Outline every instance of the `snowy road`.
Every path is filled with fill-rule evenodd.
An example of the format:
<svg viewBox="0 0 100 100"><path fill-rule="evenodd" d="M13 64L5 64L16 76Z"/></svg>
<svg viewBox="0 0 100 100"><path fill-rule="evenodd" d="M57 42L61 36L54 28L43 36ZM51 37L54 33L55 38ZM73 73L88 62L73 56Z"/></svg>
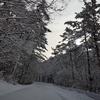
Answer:
<svg viewBox="0 0 100 100"><path fill-rule="evenodd" d="M74 91L65 90L59 87L55 86L51 84L41 83L34 83L34 84L26 88L25 88L18 90L8 93L4 94L0 96L0 100L95 100L91 98L90 98L87 96L83 94L78 93Z"/></svg>

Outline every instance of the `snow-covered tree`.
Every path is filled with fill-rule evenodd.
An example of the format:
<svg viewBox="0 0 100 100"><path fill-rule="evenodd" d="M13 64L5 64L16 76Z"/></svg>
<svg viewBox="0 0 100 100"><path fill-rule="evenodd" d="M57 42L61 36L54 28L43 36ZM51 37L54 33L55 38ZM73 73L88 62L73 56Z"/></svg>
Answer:
<svg viewBox="0 0 100 100"><path fill-rule="evenodd" d="M98 4L97 5L96 0L90 0L90 2L88 2L85 0L84 1L84 5L83 9L80 13L76 13L76 17L77 21L68 21L64 23L67 25L67 26L64 33L60 36L63 38L62 43L61 41L59 46L58 44L54 50L53 48L55 55L64 53L68 56L69 55L71 56L69 58L71 63L70 66L72 66L73 74L75 81L78 80L82 84L80 85L88 89L93 91L97 88L96 85L97 83L99 89L99 85L95 79L97 78L97 75L94 75L96 71L98 75L100 74L98 70L99 70L99 67L97 66L100 66L99 61L100 53L99 55L100 46L99 41L100 35L99 37L100 29L100 4ZM77 39L81 38L81 45L78 46L76 43ZM81 77L82 78L77 78L77 76L76 71ZM68 63L67 59L66 62L67 63Z"/></svg>
<svg viewBox="0 0 100 100"><path fill-rule="evenodd" d="M30 2L26 0L1 0L0 3L0 56L0 64L2 64L2 69L8 69L9 66L11 71L10 73L8 70L9 74L14 74L16 70L17 66L21 66L24 64L22 60L27 59L29 59L31 55L33 55L37 57L37 58L44 59L45 56L43 56L42 52L45 52L47 43L46 34L44 33L49 32L51 32L46 26L49 20L50 19L48 14L47 11L46 1L45 0L41 0L32 2ZM30 9L29 7L30 5Z"/></svg>
<svg viewBox="0 0 100 100"><path fill-rule="evenodd" d="M98 1L94 0L89 1L91 2L86 2L86 0L84 0L84 6L85 6L81 12L76 15L77 20L78 19L81 19L81 26L83 34L85 37L85 42L88 42L88 49L90 49L94 50L95 56L96 57L98 62L98 66L100 65L100 61L99 58L100 60L99 47L99 41L100 35L99 37L100 29L100 24L99 20L100 16L100 4L95 3Z"/></svg>
<svg viewBox="0 0 100 100"><path fill-rule="evenodd" d="M84 44L85 50L87 53L87 62L88 66L87 70L88 74L88 79L90 86L90 90L92 89L91 85L92 87L93 78L91 74L92 74L91 69L92 66L90 61L91 59L91 57L100 68L100 59L99 48L100 50L99 45L100 45L99 43L100 25L99 21L100 15L100 4L98 4L97 5L96 0L91 0L90 2L86 2L86 0L84 0L84 6L85 6L81 12L76 15L77 20L78 19L82 19L81 20L80 24L81 28L79 32L83 35L81 36L84 36L83 41L84 39ZM91 52L94 56L94 59L92 55L92 57L91 56Z"/></svg>

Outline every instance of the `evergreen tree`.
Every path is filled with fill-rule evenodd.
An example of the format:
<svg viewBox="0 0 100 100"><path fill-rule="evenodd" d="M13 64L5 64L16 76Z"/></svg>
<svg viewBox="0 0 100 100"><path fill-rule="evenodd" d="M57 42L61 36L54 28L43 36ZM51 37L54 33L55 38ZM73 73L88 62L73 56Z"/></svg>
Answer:
<svg viewBox="0 0 100 100"><path fill-rule="evenodd" d="M42 0L33 2L31 2L31 8L28 8L27 10L27 4L30 5L30 2L26 0L1 0L0 3L0 56L0 63L3 70L5 65L6 69L8 69L8 65L9 66L11 71L8 71L10 75L13 71L13 75L15 73L17 66L21 66L25 64L22 61L22 59L29 59L31 55L33 55L37 57L37 58L44 59L42 52L45 52L46 48L47 40L45 36L46 36L45 32L51 32L46 26L49 20L49 16L47 12L46 0Z"/></svg>
<svg viewBox="0 0 100 100"><path fill-rule="evenodd" d="M99 38L100 26L99 20L100 16L100 11L99 13L100 8L100 4L96 4L96 0L91 0L91 2L86 2L86 0L84 0L84 4L85 6L82 11L83 12L78 13L76 16L76 18L81 19L81 21L80 25L82 29L81 30L80 32L83 36L84 34L84 46L86 49L87 55L88 71L88 79L90 87L90 90L92 90L92 86L93 78L91 75L91 67L92 65L90 63L90 57L91 59L90 55L91 51L93 53L95 58L98 58L94 61L97 62L98 62L98 66L100 67L100 62L99 57L100 59L99 48L99 40L100 36ZM92 58L93 60L93 57Z"/></svg>
<svg viewBox="0 0 100 100"><path fill-rule="evenodd" d="M82 11L83 12L81 12L76 15L76 18L80 19L78 18L82 19L81 24L81 26L83 30L83 34L87 36L85 36L85 41L87 41L86 38L89 38L88 43L88 47L86 48L91 49L95 52L96 55L94 56L97 58L98 62L98 67L100 65L99 60L100 56L99 51L99 40L100 36L99 38L100 26L99 20L100 16L100 4L98 4L97 5L96 0L91 0L91 2L86 2L86 0L84 0L85 9L84 7Z"/></svg>
<svg viewBox="0 0 100 100"><path fill-rule="evenodd" d="M58 54L65 53L66 55L70 54L70 61L73 63L69 66L72 66L72 71L74 67L75 68L73 76L74 76L75 72L76 71L77 71L78 66L82 66L82 62L86 61L85 62L85 64L84 68L86 73L84 73L85 77L85 79L83 83L82 84L91 91L92 89L93 91L93 84L95 80L95 76L93 76L93 70L96 65L96 70L98 69L97 66L97 64L100 68L100 63L99 65L100 59L99 61L100 56L99 52L100 46L99 42L100 35L99 37L100 29L100 25L99 21L100 15L100 4L98 4L97 5L96 0L91 0L90 2L86 2L86 0L84 0L84 5L83 9L80 13L76 13L76 17L77 21L68 21L64 23L67 25L65 32L61 36L63 39L61 44L56 46L56 47L54 50L53 48L54 52L53 54ZM77 39L81 38L81 45L78 46L76 43ZM82 60L82 59L78 61L79 58L87 59L83 61ZM93 60L96 63L94 64L93 65ZM83 81L82 79L81 81ZM79 51L80 50L82 51ZM83 74L83 71L82 72Z"/></svg>

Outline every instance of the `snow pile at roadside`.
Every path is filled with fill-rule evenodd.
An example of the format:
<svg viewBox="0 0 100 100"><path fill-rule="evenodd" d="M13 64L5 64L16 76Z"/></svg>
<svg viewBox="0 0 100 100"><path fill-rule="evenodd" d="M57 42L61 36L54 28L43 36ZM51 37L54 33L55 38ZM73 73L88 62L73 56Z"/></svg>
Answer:
<svg viewBox="0 0 100 100"><path fill-rule="evenodd" d="M55 86L56 87L53 86L49 87L59 95L62 97L66 98L66 100L97 100L92 98L91 98L86 95L85 93L83 94L84 93L79 93L76 91L72 91L65 89L63 89L59 87Z"/></svg>
<svg viewBox="0 0 100 100"><path fill-rule="evenodd" d="M29 87L30 86L18 85L13 85L1 80L0 81L0 95L11 92L18 90L22 90L21 89Z"/></svg>
<svg viewBox="0 0 100 100"><path fill-rule="evenodd" d="M81 93L87 95L92 98L96 100L100 100L100 94L95 93L91 92L78 89L68 88L67 89L67 90L72 91L78 91L76 92Z"/></svg>

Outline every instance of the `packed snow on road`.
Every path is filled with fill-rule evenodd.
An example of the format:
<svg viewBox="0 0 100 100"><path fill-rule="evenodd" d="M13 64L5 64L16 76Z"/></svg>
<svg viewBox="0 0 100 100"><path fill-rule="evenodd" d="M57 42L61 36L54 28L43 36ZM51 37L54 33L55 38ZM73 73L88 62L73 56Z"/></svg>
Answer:
<svg viewBox="0 0 100 100"><path fill-rule="evenodd" d="M31 85L24 86L22 85L15 85L9 84L3 81L0 81L0 100L95 100L97 99L90 98L90 97L85 94L87 93L79 93L75 91L68 89L62 88L52 84L39 82L34 83Z"/></svg>

